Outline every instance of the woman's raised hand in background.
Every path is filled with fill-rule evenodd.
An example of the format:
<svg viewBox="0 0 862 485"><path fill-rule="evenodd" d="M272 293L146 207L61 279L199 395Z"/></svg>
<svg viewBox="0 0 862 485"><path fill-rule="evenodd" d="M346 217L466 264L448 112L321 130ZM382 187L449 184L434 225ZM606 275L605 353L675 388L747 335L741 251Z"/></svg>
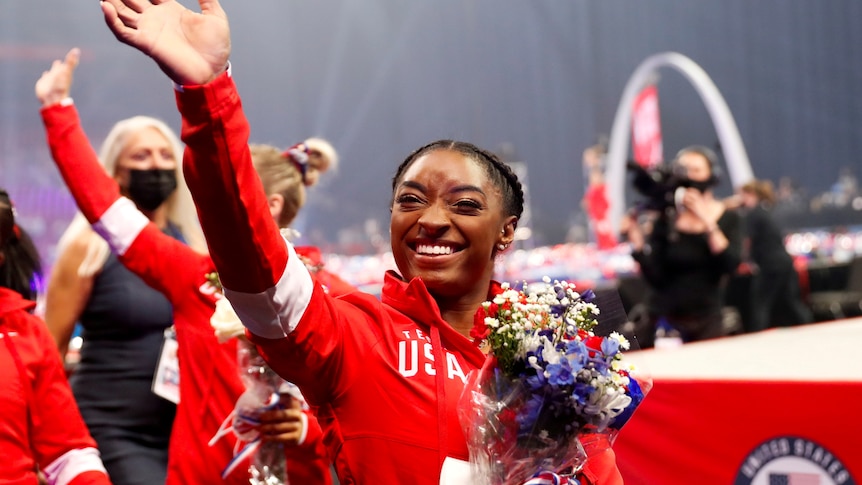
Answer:
<svg viewBox="0 0 862 485"><path fill-rule="evenodd" d="M55 60L48 71L44 71L35 84L35 95L44 107L59 103L69 95L73 79L74 71L78 64L80 57L80 49L74 48L67 53L64 60Z"/></svg>

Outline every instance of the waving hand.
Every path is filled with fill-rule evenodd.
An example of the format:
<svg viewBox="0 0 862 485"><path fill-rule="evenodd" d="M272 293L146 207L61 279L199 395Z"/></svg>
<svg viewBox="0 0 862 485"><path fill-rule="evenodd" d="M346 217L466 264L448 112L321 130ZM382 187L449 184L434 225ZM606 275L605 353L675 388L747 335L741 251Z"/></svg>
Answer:
<svg viewBox="0 0 862 485"><path fill-rule="evenodd" d="M226 68L231 49L229 28L227 17L217 0L198 0L201 12L193 12L174 0L101 0L100 4L107 24L118 40L137 49L155 60L163 71L175 82L182 85L200 85L211 81Z"/></svg>

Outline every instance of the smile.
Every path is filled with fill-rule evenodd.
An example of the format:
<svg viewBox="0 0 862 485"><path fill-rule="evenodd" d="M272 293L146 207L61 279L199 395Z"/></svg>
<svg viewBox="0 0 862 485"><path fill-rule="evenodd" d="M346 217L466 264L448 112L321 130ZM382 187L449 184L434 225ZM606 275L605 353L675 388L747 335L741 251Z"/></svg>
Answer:
<svg viewBox="0 0 862 485"><path fill-rule="evenodd" d="M417 254L424 256L441 256L450 255L460 250L451 244L429 243L417 243L414 249Z"/></svg>
<svg viewBox="0 0 862 485"><path fill-rule="evenodd" d="M423 255L448 255L454 252L453 248L448 246L430 245L417 245L416 252Z"/></svg>

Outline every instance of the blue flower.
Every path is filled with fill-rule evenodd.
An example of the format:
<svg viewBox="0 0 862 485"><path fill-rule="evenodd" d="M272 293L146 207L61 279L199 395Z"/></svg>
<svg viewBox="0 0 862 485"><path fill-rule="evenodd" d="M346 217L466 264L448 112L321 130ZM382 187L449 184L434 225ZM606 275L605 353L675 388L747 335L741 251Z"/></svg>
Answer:
<svg viewBox="0 0 862 485"><path fill-rule="evenodd" d="M638 382L633 377L629 376L628 394L631 398L631 402L622 413L616 416L609 425L612 429L621 429L624 424L629 420L644 397L642 390Z"/></svg>
<svg viewBox="0 0 862 485"><path fill-rule="evenodd" d="M601 348L602 352L605 356L612 357L616 355L619 351L620 346L619 342L615 339L611 338L606 338L602 340Z"/></svg>
<svg viewBox="0 0 862 485"><path fill-rule="evenodd" d="M554 317L559 318L563 316L567 309L567 306L560 304L555 304L553 305L549 305L549 311Z"/></svg>
<svg viewBox="0 0 862 485"><path fill-rule="evenodd" d="M548 364L546 371L549 374L548 381L552 386L559 386L570 385L574 383L574 378L571 367L567 359L561 359L559 364Z"/></svg>

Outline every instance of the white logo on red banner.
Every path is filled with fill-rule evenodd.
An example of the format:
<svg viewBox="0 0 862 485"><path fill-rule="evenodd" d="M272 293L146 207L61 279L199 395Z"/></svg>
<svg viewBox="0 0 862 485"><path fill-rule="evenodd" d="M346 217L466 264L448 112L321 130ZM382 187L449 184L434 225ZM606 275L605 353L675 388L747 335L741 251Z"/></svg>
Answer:
<svg viewBox="0 0 862 485"><path fill-rule="evenodd" d="M743 460L733 485L857 485L855 481L838 457L821 445L805 438L789 436L774 438L759 445Z"/></svg>

